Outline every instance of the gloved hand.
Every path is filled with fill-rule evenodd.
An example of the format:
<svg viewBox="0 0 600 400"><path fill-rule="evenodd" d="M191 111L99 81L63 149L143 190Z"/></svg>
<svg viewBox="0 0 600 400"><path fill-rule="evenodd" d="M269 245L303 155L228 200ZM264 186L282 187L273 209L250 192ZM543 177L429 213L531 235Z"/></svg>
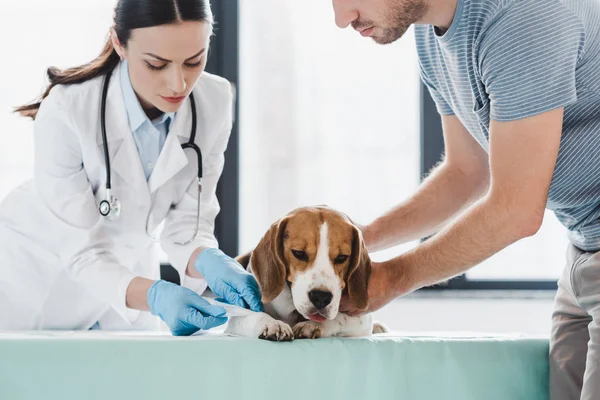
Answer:
<svg viewBox="0 0 600 400"><path fill-rule="evenodd" d="M202 251L194 264L195 268L202 274L210 289L227 303L250 309L257 312L262 312L263 308L258 284L253 275L249 273L236 261L222 252L220 249L210 248Z"/></svg>
<svg viewBox="0 0 600 400"><path fill-rule="evenodd" d="M173 335L178 336L188 336L202 329L206 330L223 324L227 321L226 312L223 307L212 305L202 298L195 292L187 288L162 280L158 280L150 287L147 297L148 303L152 314L160 317L168 326Z"/></svg>

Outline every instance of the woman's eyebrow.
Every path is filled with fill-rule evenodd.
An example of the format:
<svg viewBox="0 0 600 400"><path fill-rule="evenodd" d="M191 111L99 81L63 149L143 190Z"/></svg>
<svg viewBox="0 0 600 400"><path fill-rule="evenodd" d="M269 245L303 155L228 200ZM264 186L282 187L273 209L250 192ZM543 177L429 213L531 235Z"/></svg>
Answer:
<svg viewBox="0 0 600 400"><path fill-rule="evenodd" d="M148 55L157 59L161 61L169 63L172 62L172 61L159 56L152 53L144 53L142 54ZM206 49L204 48L194 55L186 59L185 61L188 61L197 57L201 55Z"/></svg>

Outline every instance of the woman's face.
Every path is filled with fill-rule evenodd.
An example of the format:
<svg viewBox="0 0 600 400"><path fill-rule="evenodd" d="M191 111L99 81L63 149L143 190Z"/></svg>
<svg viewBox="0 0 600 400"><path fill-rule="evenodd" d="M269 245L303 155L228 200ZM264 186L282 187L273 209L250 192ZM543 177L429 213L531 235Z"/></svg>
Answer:
<svg viewBox="0 0 600 400"><path fill-rule="evenodd" d="M145 28L134 29L125 49L119 42L113 30L112 36L115 47L120 56L128 61L131 82L139 100L146 113L154 114L153 110L157 109L163 112L176 112L190 93L205 68L212 27L208 22L187 21L178 23Z"/></svg>

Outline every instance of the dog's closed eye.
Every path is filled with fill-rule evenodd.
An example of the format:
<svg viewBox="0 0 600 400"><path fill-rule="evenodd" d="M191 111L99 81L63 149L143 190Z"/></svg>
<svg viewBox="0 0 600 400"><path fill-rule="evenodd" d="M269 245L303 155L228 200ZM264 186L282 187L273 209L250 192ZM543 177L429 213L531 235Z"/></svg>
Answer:
<svg viewBox="0 0 600 400"><path fill-rule="evenodd" d="M296 258L301 261L307 262L308 260L308 256L306 252L305 251L295 250L291 250L291 251L295 258Z"/></svg>
<svg viewBox="0 0 600 400"><path fill-rule="evenodd" d="M334 260L334 264L342 264L347 261L347 259L350 257L347 255L339 254Z"/></svg>

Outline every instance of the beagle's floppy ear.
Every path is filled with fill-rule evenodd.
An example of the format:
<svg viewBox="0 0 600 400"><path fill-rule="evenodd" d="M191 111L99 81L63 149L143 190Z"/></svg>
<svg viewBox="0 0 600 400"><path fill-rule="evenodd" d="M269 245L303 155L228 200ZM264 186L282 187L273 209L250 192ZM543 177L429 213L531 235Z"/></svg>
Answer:
<svg viewBox="0 0 600 400"><path fill-rule="evenodd" d="M347 287L349 298L352 303L358 310L363 311L367 309L369 304L368 291L368 285L371 273L371 262L361 231L355 226L353 226L353 232L352 253L347 275Z"/></svg>
<svg viewBox="0 0 600 400"><path fill-rule="evenodd" d="M248 268L249 263L251 254L251 252L249 252L242 254L238 255L235 259L243 268L247 270Z"/></svg>
<svg viewBox="0 0 600 400"><path fill-rule="evenodd" d="M274 223L270 227L251 254L250 262L252 271L256 278L260 288L263 303L268 303L274 300L283 290L287 275L287 270L284 263L283 250L283 242L286 225L289 218L286 217Z"/></svg>

